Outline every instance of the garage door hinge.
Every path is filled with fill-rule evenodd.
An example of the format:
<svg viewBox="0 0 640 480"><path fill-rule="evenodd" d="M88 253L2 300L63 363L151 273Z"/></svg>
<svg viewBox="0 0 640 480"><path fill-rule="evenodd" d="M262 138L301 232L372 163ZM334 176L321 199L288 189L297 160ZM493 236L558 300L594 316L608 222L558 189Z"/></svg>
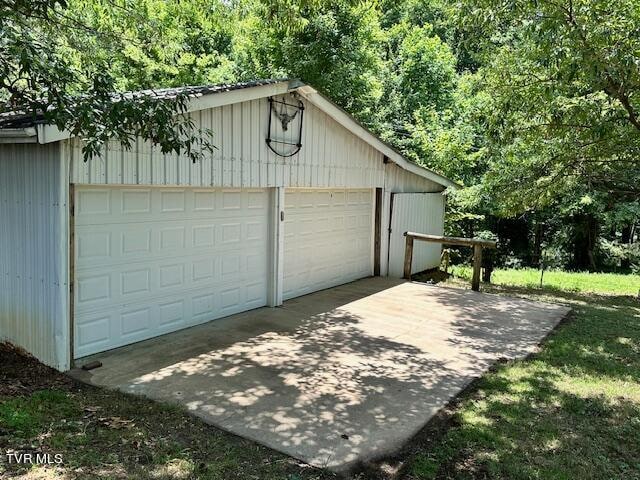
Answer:
<svg viewBox="0 0 640 480"><path fill-rule="evenodd" d="M280 214L280 220L283 221L284 221L284 211L281 211Z"/></svg>

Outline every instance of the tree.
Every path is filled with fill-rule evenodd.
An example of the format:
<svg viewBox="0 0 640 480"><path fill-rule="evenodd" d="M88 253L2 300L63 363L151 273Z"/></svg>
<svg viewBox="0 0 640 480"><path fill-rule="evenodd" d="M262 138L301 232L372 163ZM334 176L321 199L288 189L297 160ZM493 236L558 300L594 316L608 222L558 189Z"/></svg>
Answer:
<svg viewBox="0 0 640 480"><path fill-rule="evenodd" d="M99 153L104 143L113 138L129 148L138 137L149 141L164 153L184 153L195 161L201 156L202 148L211 148L205 139L204 144L186 112L189 97L178 93L171 98L117 92L118 78L112 74L109 64L112 57L99 55L91 56L87 52L124 52L130 44L120 32L106 28L96 29L74 14L65 0L1 0L0 7L0 113L13 113L3 119L3 123L15 121L15 113L34 120L41 119L83 139L83 152L86 160ZM103 42L107 48L98 48Z"/></svg>
<svg viewBox="0 0 640 480"><path fill-rule="evenodd" d="M381 66L379 49L382 41L378 18L379 13L373 2L358 2L347 0L331 2L297 1L266 2L254 0L248 0L240 3L242 18L235 37L233 53L239 78L293 77L312 84L366 124L370 124L381 90L380 74Z"/></svg>
<svg viewBox="0 0 640 480"><path fill-rule="evenodd" d="M69 0L68 14L99 34L71 38L74 51L80 64L92 64L98 59L109 64L110 74L116 79L118 89L133 90L154 87L212 84L235 81L234 63L229 56L234 33L235 13L231 5L203 0Z"/></svg>
<svg viewBox="0 0 640 480"><path fill-rule="evenodd" d="M619 201L631 201L640 197L640 72L638 68L640 45L640 6L633 0L614 2L599 0L467 0L462 18L475 29L479 23L487 33L486 40L477 47L485 65L481 70L481 77L492 100L487 109L487 138L491 162L484 184L492 190L504 213L515 213L535 209L554 202L558 197L579 194L584 197L601 192Z"/></svg>

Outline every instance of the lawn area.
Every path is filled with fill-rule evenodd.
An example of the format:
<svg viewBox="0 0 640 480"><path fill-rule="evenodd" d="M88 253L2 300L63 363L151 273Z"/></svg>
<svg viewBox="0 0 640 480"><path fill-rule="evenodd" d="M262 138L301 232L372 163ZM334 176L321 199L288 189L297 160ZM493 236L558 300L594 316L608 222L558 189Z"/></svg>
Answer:
<svg viewBox="0 0 640 480"><path fill-rule="evenodd" d="M640 302L635 296L618 294L629 290L623 279L600 279L594 274L588 284L581 273L562 286L530 287L525 274L496 271L496 281L510 279L519 285L482 285L483 291L567 305L574 309L570 318L548 337L540 351L529 359L499 364L474 384L432 422L396 457L384 460L352 478L362 480L377 478L432 479L640 479ZM123 393L82 385L0 344L0 454L10 449L22 452L46 452L62 454L64 464L34 467L9 465L0 457L0 478L162 478L302 480L337 478L330 473L310 467L264 447L211 427L179 409ZM453 288L469 288L466 279L452 278L444 284Z"/></svg>
<svg viewBox="0 0 640 480"><path fill-rule="evenodd" d="M532 288L527 286L532 276L527 272L497 271L496 282L512 281L524 286L483 285L483 291L569 305L574 310L570 319L550 335L540 352L529 359L502 364L473 385L440 420L427 427L413 447L406 477L412 479L452 478L461 479L489 478L496 479L640 479L640 301L632 296L611 295L611 291L628 292L633 290L627 282L638 282L629 276L574 274L550 275L555 288ZM455 278L449 285L466 287L467 283ZM562 291L561 286L584 291ZM600 287L605 294L593 294Z"/></svg>
<svg viewBox="0 0 640 480"><path fill-rule="evenodd" d="M636 295L640 292L640 275L629 274L576 272L550 270L543 273L543 287L554 288L565 291L589 292L605 294ZM493 271L491 280L492 284L513 286L540 287L540 271L535 269L527 268L525 269L499 269ZM456 276L467 279L471 278L472 268L465 266L453 266L452 273Z"/></svg>
<svg viewBox="0 0 640 480"><path fill-rule="evenodd" d="M0 471L0 478L52 479L56 478L169 479L241 479L306 480L335 478L330 473L306 466L284 455L209 426L178 408L130 395L80 384L0 344ZM9 465L3 455L12 450L23 452L61 454L64 464L32 467Z"/></svg>

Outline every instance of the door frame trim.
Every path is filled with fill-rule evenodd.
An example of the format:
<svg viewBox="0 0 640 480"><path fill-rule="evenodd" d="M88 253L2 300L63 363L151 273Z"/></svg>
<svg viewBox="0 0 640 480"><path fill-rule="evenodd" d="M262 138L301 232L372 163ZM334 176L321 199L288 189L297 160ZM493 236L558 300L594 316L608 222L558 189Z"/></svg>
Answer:
<svg viewBox="0 0 640 480"><path fill-rule="evenodd" d="M269 273L270 271L268 298L267 305L271 307L279 306L283 304L284 264L284 227L285 211L284 207L285 197L285 187L272 187L270 194L270 219L269 223L271 260L269 267Z"/></svg>
<svg viewBox="0 0 640 480"><path fill-rule="evenodd" d="M377 187L374 194L374 243L374 261L373 276L380 276L381 270L381 255L382 233L383 188Z"/></svg>
<svg viewBox="0 0 640 480"><path fill-rule="evenodd" d="M68 188L68 227L69 231L68 238L68 270L69 279L68 283L69 307L69 354L70 368L74 368L75 364L75 184L70 183Z"/></svg>

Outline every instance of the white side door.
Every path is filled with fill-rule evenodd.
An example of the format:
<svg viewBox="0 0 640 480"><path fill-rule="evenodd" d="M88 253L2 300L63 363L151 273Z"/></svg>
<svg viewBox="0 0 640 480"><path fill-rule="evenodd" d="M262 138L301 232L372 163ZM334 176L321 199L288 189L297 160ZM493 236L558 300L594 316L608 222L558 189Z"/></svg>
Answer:
<svg viewBox="0 0 640 480"><path fill-rule="evenodd" d="M405 238L404 232L409 231L437 235L444 235L444 215L445 199L443 193L392 193L392 199L390 229L391 227L389 253L389 277L402 278L404 273ZM414 241L412 268L412 274L436 267L440 264L441 248L439 244Z"/></svg>

